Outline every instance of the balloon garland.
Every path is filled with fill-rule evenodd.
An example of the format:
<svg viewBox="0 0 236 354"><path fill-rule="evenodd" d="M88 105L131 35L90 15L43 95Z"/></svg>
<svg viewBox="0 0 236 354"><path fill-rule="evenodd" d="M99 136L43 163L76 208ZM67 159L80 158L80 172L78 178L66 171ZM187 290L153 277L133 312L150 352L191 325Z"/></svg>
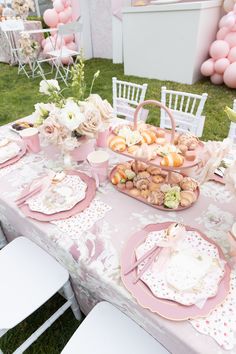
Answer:
<svg viewBox="0 0 236 354"><path fill-rule="evenodd" d="M53 0L53 9L48 9L44 12L43 17L45 23L51 28L57 28L58 26L72 22L74 20L72 12L72 5L71 0ZM60 49L67 48L71 50L77 50L77 47L73 35L66 35L62 38L58 35L56 31L52 31L50 36L42 41L43 52L47 57L47 53L56 49ZM68 57L65 57L60 60L64 64L69 64L72 58Z"/></svg>
<svg viewBox="0 0 236 354"><path fill-rule="evenodd" d="M205 76L209 76L212 83L218 85L224 83L231 88L236 88L236 5L234 1L225 0L224 5L224 9L232 9L226 15L222 17L219 23L219 29L216 36L216 40L212 43L210 47L209 52L211 58L207 60L202 64L201 69L201 73Z"/></svg>

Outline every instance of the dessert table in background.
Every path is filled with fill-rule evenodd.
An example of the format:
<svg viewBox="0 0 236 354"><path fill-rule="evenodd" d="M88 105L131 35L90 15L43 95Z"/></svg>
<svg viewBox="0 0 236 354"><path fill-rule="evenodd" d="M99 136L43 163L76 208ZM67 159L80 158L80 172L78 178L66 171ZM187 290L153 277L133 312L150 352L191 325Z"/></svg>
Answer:
<svg viewBox="0 0 236 354"><path fill-rule="evenodd" d="M0 24L0 62L11 63L11 58L9 45L5 36L1 29L1 22ZM27 30L38 30L42 29L42 23L39 21L24 21L24 29ZM35 36L34 34L34 39L40 42L41 42L42 36L42 34L36 34ZM15 36L15 40L17 41L19 37L19 33L16 33Z"/></svg>
<svg viewBox="0 0 236 354"><path fill-rule="evenodd" d="M201 186L201 194L199 200L190 208L182 212L159 211L134 199L130 198L114 189L110 182L98 189L96 199L105 206L104 212L99 214L95 209L90 216L90 220L97 220L93 225L89 223L89 219L75 219L74 225L66 220L53 223L41 222L28 218L16 207L14 201L22 190L26 186L36 177L42 174L43 170L48 164L47 155L42 151L38 154L27 154L15 164L0 170L0 221L9 240L22 235L34 241L52 255L67 268L70 273L77 298L83 312L87 314L98 301L105 300L114 304L143 327L163 344L173 354L216 354L235 353L236 346L228 351L221 348L211 336L200 334L193 325L198 328L199 324L193 321L176 322L165 319L154 313L141 307L123 285L120 276L120 257L123 247L131 235L148 224L170 221L178 221L198 228L220 245L226 256L229 250L229 245L227 239L227 232L236 220L235 200L232 194L221 184L214 182L208 182ZM122 157L111 153L110 163L111 167L119 162ZM8 136L12 134L7 126L2 126L0 130L0 135ZM207 320L211 326L210 330L214 336L214 323L215 319L208 316ZM78 168L89 173L89 166L83 162ZM224 320L227 327L231 319L225 315ZM225 340L224 335L216 334ZM234 312L231 317L236 317ZM232 274L236 274L235 268ZM234 336L236 336L236 325L235 330Z"/></svg>

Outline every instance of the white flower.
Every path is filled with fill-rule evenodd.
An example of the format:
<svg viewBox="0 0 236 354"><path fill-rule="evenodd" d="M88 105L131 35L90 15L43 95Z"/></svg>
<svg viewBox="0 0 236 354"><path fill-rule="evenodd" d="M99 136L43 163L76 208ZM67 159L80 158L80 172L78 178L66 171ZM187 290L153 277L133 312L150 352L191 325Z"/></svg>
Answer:
<svg viewBox="0 0 236 354"><path fill-rule="evenodd" d="M60 87L57 80L42 80L40 83L40 85L39 92L45 94L45 95L49 95L53 92L58 91L56 92L60 91Z"/></svg>
<svg viewBox="0 0 236 354"><path fill-rule="evenodd" d="M47 103L49 104L42 103L38 103L33 107L35 107L35 111L33 114L33 116L37 125L41 125L45 119L49 117L50 112L56 109L55 105L53 104Z"/></svg>
<svg viewBox="0 0 236 354"><path fill-rule="evenodd" d="M59 119L58 117L59 122L69 129L71 131L72 131L78 128L80 124L84 122L85 118L83 114L81 112L79 107L75 102L71 100L67 100L67 101L64 107L61 109Z"/></svg>

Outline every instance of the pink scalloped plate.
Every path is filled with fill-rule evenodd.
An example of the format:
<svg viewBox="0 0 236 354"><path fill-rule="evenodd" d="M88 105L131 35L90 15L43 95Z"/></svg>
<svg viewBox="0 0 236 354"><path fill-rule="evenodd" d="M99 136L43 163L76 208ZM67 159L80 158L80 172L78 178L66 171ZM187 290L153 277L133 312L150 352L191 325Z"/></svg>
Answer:
<svg viewBox="0 0 236 354"><path fill-rule="evenodd" d="M225 181L223 177L218 176L214 174L214 175L210 180L210 181L214 181L219 183L225 185Z"/></svg>
<svg viewBox="0 0 236 354"><path fill-rule="evenodd" d="M96 183L94 179L81 172L77 171L70 171L66 173L69 175L78 175L81 179L83 182L87 184L87 189L85 198L80 202L75 205L72 209L65 211L60 212L53 214L48 215L43 213L30 210L28 204L23 204L20 208L23 213L28 217L35 219L39 221L47 222L52 221L64 219L66 219L85 210L90 204L94 198L96 194ZM30 187L29 185L27 188L22 191L22 195L23 195L28 192L28 191Z"/></svg>
<svg viewBox="0 0 236 354"><path fill-rule="evenodd" d="M175 321L182 321L202 317L206 317L218 306L223 303L229 292L230 288L230 268L227 262L225 264L225 272L224 276L220 282L216 296L207 299L207 300L201 309L195 305L185 306L170 300L160 299L153 295L149 288L140 279L135 285L133 282L137 276L137 270L135 269L126 275L124 275L125 271L133 265L136 261L135 250L140 244L144 242L148 234L153 231L159 231L167 228L167 227L174 222L166 222L164 223L148 225L133 235L126 244L122 252L121 259L121 277L125 287L134 297L141 306L148 309L152 312L156 313L165 318ZM221 259L226 261L224 256L222 251L216 243L208 238L199 230L188 226L186 226L186 231L195 231L199 233L202 238L217 247Z"/></svg>
<svg viewBox="0 0 236 354"><path fill-rule="evenodd" d="M128 196L133 198L146 204L159 210L171 212L172 211L176 212L177 211L181 211L189 208L193 206L197 201L199 197L200 193L200 191L198 187L195 192L196 198L195 202L190 205L185 207L179 206L178 208L174 209L168 208L163 205L160 206L149 203L146 199L141 196L136 196L130 195L129 190L125 189L121 189L116 186L117 185L112 184L115 189L127 195ZM112 179L116 171L116 165L111 171L109 176L110 180Z"/></svg>
<svg viewBox="0 0 236 354"><path fill-rule="evenodd" d="M26 145L23 141L15 141L20 147L21 149L18 154L14 157L8 160L3 163L0 164L0 169L3 168L4 168L15 163L22 158L25 154L27 150Z"/></svg>

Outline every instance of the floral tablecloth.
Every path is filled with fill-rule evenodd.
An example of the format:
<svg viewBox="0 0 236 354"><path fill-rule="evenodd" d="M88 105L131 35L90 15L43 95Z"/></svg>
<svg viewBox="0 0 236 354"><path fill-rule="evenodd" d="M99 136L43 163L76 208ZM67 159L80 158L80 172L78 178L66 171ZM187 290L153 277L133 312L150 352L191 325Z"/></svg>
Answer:
<svg viewBox="0 0 236 354"><path fill-rule="evenodd" d="M201 188L201 194L199 200L193 207L182 212L162 212L135 200L115 190L109 182L97 192L97 199L108 208L104 211L103 218L98 217L96 223L88 229L83 228L82 231L69 223L61 221L55 224L35 221L26 217L16 208L14 201L24 186L40 174L47 163L47 157L42 153L35 155L27 155L14 165L5 169L0 170L0 221L9 240L18 236L23 235L34 241L55 257L69 270L77 297L83 312L87 314L98 301L107 300L120 308L162 343L171 353L182 354L221 354L225 353L236 354L236 324L234 320L236 316L236 306L230 298L226 311L220 309L207 318L194 321L173 322L163 318L141 307L124 287L120 277L120 255L124 245L131 235L147 224L168 221L179 221L200 229L221 246L226 255L229 249L227 238L227 232L236 220L235 200L223 185L212 182L205 183ZM5 126L0 128L0 134L10 135L9 127ZM111 155L111 164L119 162L118 155ZM85 163L78 167L85 171L89 168ZM215 325L221 320L222 324L218 331ZM232 276L232 284L236 281L235 270ZM222 327L230 329L222 332Z"/></svg>
<svg viewBox="0 0 236 354"><path fill-rule="evenodd" d="M11 59L10 48L6 38L0 27L0 62L11 63ZM42 29L42 23L39 21L24 21L24 29L27 30L37 30ZM42 37L41 33L36 35L34 35L35 40L41 41ZM17 34L15 35L16 41L19 36L19 34Z"/></svg>

